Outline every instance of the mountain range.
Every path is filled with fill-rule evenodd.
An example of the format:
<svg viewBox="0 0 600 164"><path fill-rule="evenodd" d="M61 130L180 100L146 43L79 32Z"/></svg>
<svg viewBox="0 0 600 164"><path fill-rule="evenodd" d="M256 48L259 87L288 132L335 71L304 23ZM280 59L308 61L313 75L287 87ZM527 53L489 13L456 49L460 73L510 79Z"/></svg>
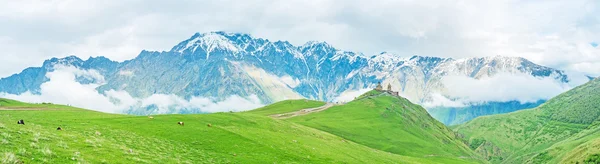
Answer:
<svg viewBox="0 0 600 164"><path fill-rule="evenodd" d="M451 100L460 99L448 93L448 87L444 85L442 79L449 76L463 76L475 79L481 79L491 77L500 73L517 73L538 78L551 78L557 83L568 84L569 78L564 71L538 65L521 57L502 57L502 56L460 59L414 56L406 58L387 52L372 55L340 50L324 42L312 41L298 47L286 41L271 41L267 39L253 37L247 34L219 32L197 33L188 39L181 42L168 51L143 51L133 59L121 62L116 62L104 57L94 57L84 60L74 56L46 60L41 67L31 67L9 77L0 79L0 93L17 94L28 92L39 94L41 85L49 80L45 73L51 72L59 65L65 65L87 70L95 70L104 77L101 85L96 88L98 92L103 93L110 90L126 91L134 97L142 98L157 94L172 94L187 99L194 97L208 97L215 101L221 101L232 95L244 97L257 96L264 105L286 99L297 99L304 98L325 101L348 101L364 92L359 91L374 88L377 83L390 84L392 89L416 104L425 104L436 101L434 95L440 95ZM524 103L515 103L515 101L479 102L483 106L491 104L501 107L503 110L476 110L470 113L455 112L451 116L449 110L441 106L428 108L430 113L439 120L447 124L462 123L478 116L514 111L537 106L545 100ZM129 109L125 113L140 114L148 114L149 107L141 109ZM95 79L77 77L79 83L98 83ZM204 111L200 110L179 111L183 113L196 113Z"/></svg>

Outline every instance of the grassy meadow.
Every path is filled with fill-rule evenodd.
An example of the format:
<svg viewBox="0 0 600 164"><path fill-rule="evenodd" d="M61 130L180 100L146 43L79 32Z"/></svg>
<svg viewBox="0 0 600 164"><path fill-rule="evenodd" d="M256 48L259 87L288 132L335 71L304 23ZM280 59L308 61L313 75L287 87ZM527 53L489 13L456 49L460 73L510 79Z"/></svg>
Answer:
<svg viewBox="0 0 600 164"><path fill-rule="evenodd" d="M0 114L0 155L2 163L174 163L438 163L436 159L418 158L396 154L368 147L329 133L284 120L278 120L261 115L272 111L256 111L262 114L253 114L253 112L182 115L157 115L152 119L145 116L135 116L103 113L66 106L47 104L30 104L2 99ZM294 100L290 104L299 104L299 107L290 106L286 109L274 108L274 113L321 105L317 103L304 104L305 100ZM25 120L25 125L19 125L15 122L21 119ZM178 121L183 121L185 126L176 125ZM61 127L60 132L56 127Z"/></svg>

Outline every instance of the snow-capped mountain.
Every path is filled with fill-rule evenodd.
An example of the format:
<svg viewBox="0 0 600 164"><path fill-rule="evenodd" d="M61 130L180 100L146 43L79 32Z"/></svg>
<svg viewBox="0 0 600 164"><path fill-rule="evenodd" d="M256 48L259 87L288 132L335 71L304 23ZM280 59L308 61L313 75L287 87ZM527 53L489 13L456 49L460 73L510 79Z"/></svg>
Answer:
<svg viewBox="0 0 600 164"><path fill-rule="evenodd" d="M327 101L333 101L350 92L374 87L378 82L392 85L392 88L416 103L424 103L432 100L431 93L446 93L446 88L440 79L449 75L462 75L477 79L492 76L500 72L524 73L536 77L550 77L561 83L569 82L567 76L561 71L535 64L523 58L513 57L491 57L458 59L416 56L405 58L387 52L369 56L359 53L340 50L324 42L312 41L298 47L286 41L272 41L239 33L212 32L208 33L197 33L190 38L178 44L168 51L159 52L153 51L143 51L134 59L118 63L102 57L83 60L73 56L61 59L54 58L46 61L42 67L29 68L20 73L0 80L0 93L19 94L29 91L36 94L40 89L40 85L48 80L45 74L52 71L54 65L68 65L83 69L94 69L104 76L105 83L96 89L101 93L110 90L119 90L126 91L135 97L146 97L156 94L173 94L186 98L195 96L210 97L217 101L231 95L247 96L256 95L266 104L286 99L306 98Z"/></svg>

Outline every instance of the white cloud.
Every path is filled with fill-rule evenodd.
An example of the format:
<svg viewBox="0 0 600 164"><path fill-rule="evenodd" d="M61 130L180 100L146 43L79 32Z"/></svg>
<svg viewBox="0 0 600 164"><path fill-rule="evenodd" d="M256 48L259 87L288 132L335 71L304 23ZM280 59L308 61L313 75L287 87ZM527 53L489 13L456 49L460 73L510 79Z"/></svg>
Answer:
<svg viewBox="0 0 600 164"><path fill-rule="evenodd" d="M357 97L358 97L363 94L367 92L372 90L373 89L365 88L367 89L351 90L347 90L343 92L337 97L332 101L335 102L349 102L353 100Z"/></svg>
<svg viewBox="0 0 600 164"><path fill-rule="evenodd" d="M338 0L318 0L313 1L297 0L277 1L273 0L223 1L212 0L198 1L156 1L126 0L119 1L77 0L52 1L36 0L14 1L2 0L0 10L0 47L3 51L1 58L8 61L0 65L0 78L41 63L46 58L74 55L84 58L91 56L106 56L114 60L121 61L133 58L143 49L156 50L168 50L177 43L189 37L195 32L204 32L221 30L248 33L273 40L288 40L297 45L310 40L326 41L341 49L359 51L369 54L385 51L396 52L405 56L416 54L421 55L459 58L478 56L520 56L546 66L600 75L600 48L588 44L600 41L600 0L574 0L570 1L552 0L546 1L502 0L498 1L454 0L425 0L421 1L405 0L396 1Z"/></svg>
<svg viewBox="0 0 600 164"><path fill-rule="evenodd" d="M447 107L463 107L468 105L463 102L459 101L454 101L438 93L434 93L430 95L431 97L431 101L424 102L422 105L425 107L429 108L430 107L436 107L440 106Z"/></svg>
<svg viewBox="0 0 600 164"><path fill-rule="evenodd" d="M153 112L153 114L176 112L183 110L198 110L202 112L215 112L240 111L254 109L263 106L259 98L255 94L246 98L234 95L230 96L223 101L215 102L212 98L198 97L192 97L189 101L175 95L155 94L145 98L135 98L125 91L121 91L109 90L103 95L97 92L96 88L104 83L104 77L94 70L81 70L73 67L57 66L53 72L49 72L46 76L51 80L42 84L40 94L34 94L27 92L19 95L0 93L0 97L35 103L50 102L60 104L65 104L88 109L112 113L122 113L129 109L141 109L152 105L157 107L158 111ZM77 77L90 79L94 79L98 83L86 84L82 84L76 81Z"/></svg>
<svg viewBox="0 0 600 164"><path fill-rule="evenodd" d="M523 103L528 102L535 102L541 99L549 99L557 95L570 89L572 86L561 83L550 77L540 78L525 74L519 73L500 73L494 76L477 79L465 76L448 76L443 78L442 82L447 89L446 94L432 94L433 101L423 104L426 106L449 106L458 107L474 103L488 102L493 101L500 102L515 101L519 101Z"/></svg>

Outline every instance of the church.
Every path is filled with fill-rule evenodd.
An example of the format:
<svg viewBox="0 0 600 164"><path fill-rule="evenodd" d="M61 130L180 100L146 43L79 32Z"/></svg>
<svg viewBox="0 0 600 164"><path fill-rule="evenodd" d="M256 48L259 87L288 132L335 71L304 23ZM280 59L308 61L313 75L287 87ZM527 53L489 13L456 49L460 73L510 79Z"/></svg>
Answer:
<svg viewBox="0 0 600 164"><path fill-rule="evenodd" d="M399 92L396 92L392 90L392 88L391 84L388 84L387 89L388 90L384 90L381 84L381 82L378 82L377 86L376 86L375 90L379 91L383 91L395 96L399 96Z"/></svg>

